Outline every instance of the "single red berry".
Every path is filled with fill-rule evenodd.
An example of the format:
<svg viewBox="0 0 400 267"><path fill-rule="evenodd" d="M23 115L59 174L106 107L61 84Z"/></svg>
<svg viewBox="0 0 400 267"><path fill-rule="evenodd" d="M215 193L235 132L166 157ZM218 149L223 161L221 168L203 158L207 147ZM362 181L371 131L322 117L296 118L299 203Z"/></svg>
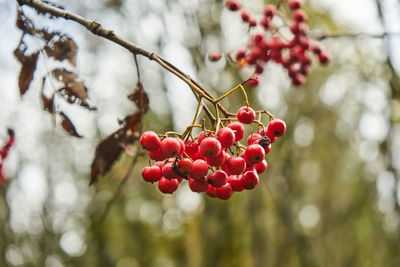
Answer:
<svg viewBox="0 0 400 267"><path fill-rule="evenodd" d="M243 10L241 13L241 17L243 22L248 22L250 18L250 15L248 11Z"/></svg>
<svg viewBox="0 0 400 267"><path fill-rule="evenodd" d="M190 189L194 192L198 192L198 193L207 191L209 185L205 179L195 179L189 178L189 182L188 182Z"/></svg>
<svg viewBox="0 0 400 267"><path fill-rule="evenodd" d="M238 50L236 53L236 60L239 60L245 58L246 54L246 51L244 50Z"/></svg>
<svg viewBox="0 0 400 267"><path fill-rule="evenodd" d="M289 28L292 33L296 35L300 35L301 34L303 35L307 33L309 29L307 24L304 22L300 22L294 21L290 26Z"/></svg>
<svg viewBox="0 0 400 267"><path fill-rule="evenodd" d="M258 79L260 77L259 74L262 74L264 71L264 67L258 64L257 63L255 70L255 74L258 74Z"/></svg>
<svg viewBox="0 0 400 267"><path fill-rule="evenodd" d="M239 192L243 191L244 189L242 182L242 176L236 177L232 175L230 176L228 176L228 182L231 186L234 191Z"/></svg>
<svg viewBox="0 0 400 267"><path fill-rule="evenodd" d="M303 4L302 0L289 0L288 4L290 9L293 10L295 10L301 8Z"/></svg>
<svg viewBox="0 0 400 267"><path fill-rule="evenodd" d="M298 9L293 11L293 19L298 22L303 22L307 21L308 17L304 10Z"/></svg>
<svg viewBox="0 0 400 267"><path fill-rule="evenodd" d="M214 198L217 196L216 193L216 188L211 185L208 185L208 188L206 192L207 195Z"/></svg>
<svg viewBox="0 0 400 267"><path fill-rule="evenodd" d="M183 177L184 178L188 178L189 175L191 171L192 167L192 162L190 159L186 158L182 158L176 165L176 170L179 176Z"/></svg>
<svg viewBox="0 0 400 267"><path fill-rule="evenodd" d="M229 124L226 126L230 128L234 131L235 137L235 142L237 142L241 140L243 138L244 134L244 126L239 122L233 122Z"/></svg>
<svg viewBox="0 0 400 267"><path fill-rule="evenodd" d="M249 22L249 27L255 27L257 25L257 21L253 18L250 18L248 24Z"/></svg>
<svg viewBox="0 0 400 267"><path fill-rule="evenodd" d="M230 184L226 184L220 188L216 188L216 194L218 198L223 200L227 200L231 198L233 194L233 190Z"/></svg>
<svg viewBox="0 0 400 267"><path fill-rule="evenodd" d="M173 162L169 162L163 166L162 169L162 174L165 178L170 179L174 179L178 177L178 173L175 171L174 164Z"/></svg>
<svg viewBox="0 0 400 267"><path fill-rule="evenodd" d="M257 144L251 144L253 145L249 145L245 151L245 158L246 162L252 165L260 163L264 158L265 157L265 153L264 148Z"/></svg>
<svg viewBox="0 0 400 267"><path fill-rule="evenodd" d="M166 137L166 138L161 141L161 146L160 144L161 152L168 158L173 157L179 154L181 150L181 145L177 138Z"/></svg>
<svg viewBox="0 0 400 267"><path fill-rule="evenodd" d="M242 174L246 167L246 163L244 159L241 157L235 156L231 156L227 162L227 167L230 173L234 175L237 175Z"/></svg>
<svg viewBox="0 0 400 267"><path fill-rule="evenodd" d="M188 154L192 159L192 155L193 156L198 152L198 148L199 146L197 142L195 141L187 140L186 144L185 145L185 150L186 154Z"/></svg>
<svg viewBox="0 0 400 267"><path fill-rule="evenodd" d="M227 127L222 127L218 132L217 139L220 143L222 148L228 148L234 144L235 140L235 134L233 130L231 128Z"/></svg>
<svg viewBox="0 0 400 267"><path fill-rule="evenodd" d="M279 137L284 135L286 131L286 125L284 121L280 119L274 119L270 121L267 128L267 132L272 133L274 136Z"/></svg>
<svg viewBox="0 0 400 267"><path fill-rule="evenodd" d="M272 18L276 13L276 7L273 5L266 5L264 8L263 12L264 16L269 17L267 18Z"/></svg>
<svg viewBox="0 0 400 267"><path fill-rule="evenodd" d="M264 160L254 166L256 171L257 171L258 174L260 174L266 171L268 167L267 161L264 158Z"/></svg>
<svg viewBox="0 0 400 267"><path fill-rule="evenodd" d="M248 78L249 80L246 84L251 87L255 87L259 85L261 77L260 76L258 73L255 73L253 74Z"/></svg>
<svg viewBox="0 0 400 267"><path fill-rule="evenodd" d="M241 4L237 1L235 0L227 0L226 3L226 7L231 11L237 11L241 8Z"/></svg>
<svg viewBox="0 0 400 267"><path fill-rule="evenodd" d="M250 145L255 143L255 141L256 141L262 137L260 134L257 133L253 133L249 135L247 139L247 144Z"/></svg>
<svg viewBox="0 0 400 267"><path fill-rule="evenodd" d="M254 120L256 115L254 110L251 107L243 106L238 110L237 115L238 121L244 124L251 124Z"/></svg>
<svg viewBox="0 0 400 267"><path fill-rule="evenodd" d="M207 137L212 137L215 135L212 133L205 135L207 134L203 131L201 132L200 133L197 140L198 144L200 145L202 141L203 140Z"/></svg>
<svg viewBox="0 0 400 267"><path fill-rule="evenodd" d="M254 171L248 171L244 173L242 177L242 184L245 189L250 190L257 186L259 182L259 179L257 173Z"/></svg>
<svg viewBox="0 0 400 267"><path fill-rule="evenodd" d="M207 163L211 166L215 167L219 167L223 165L225 162L226 157L226 153L222 150L221 150L220 154L215 157L207 158Z"/></svg>
<svg viewBox="0 0 400 267"><path fill-rule="evenodd" d="M158 187L161 192L167 194L171 194L176 191L179 185L179 183L178 179L171 179L171 180L164 178L166 177L161 177L159 181L158 182Z"/></svg>
<svg viewBox="0 0 400 267"><path fill-rule="evenodd" d="M322 53L322 49L320 45L321 44L315 43L314 43L311 48L311 51L316 55L320 55Z"/></svg>
<svg viewBox="0 0 400 267"><path fill-rule="evenodd" d="M207 182L213 186L217 188L219 188L226 184L227 180L227 175L224 171L220 170L218 170L214 172L209 174L207 177Z"/></svg>
<svg viewBox="0 0 400 267"><path fill-rule="evenodd" d="M157 150L153 152L150 152L149 150L148 154L151 159L158 161L162 161L166 159L165 155L162 153L160 149Z"/></svg>
<svg viewBox="0 0 400 267"><path fill-rule="evenodd" d="M260 21L260 25L266 30L267 30L271 29L272 25L271 20L269 17L263 17Z"/></svg>
<svg viewBox="0 0 400 267"><path fill-rule="evenodd" d="M194 179L200 179L206 176L208 172L208 166L207 162L201 159L198 159L192 162L192 168L189 176Z"/></svg>
<svg viewBox="0 0 400 267"><path fill-rule="evenodd" d="M295 86L300 86L304 84L306 80L304 75L300 73L296 73L296 74L292 79L292 84Z"/></svg>
<svg viewBox="0 0 400 267"><path fill-rule="evenodd" d="M219 52L211 52L210 54L209 52L208 59L213 62L219 61L222 57L222 54Z"/></svg>
<svg viewBox="0 0 400 267"><path fill-rule="evenodd" d="M222 148L220 142L216 139L212 137L206 137L205 139L201 141L199 150L202 155L208 158L218 156L221 151Z"/></svg>
<svg viewBox="0 0 400 267"><path fill-rule="evenodd" d="M322 53L318 55L318 59L321 64L327 64L330 60L330 58L328 54L323 52Z"/></svg>
<svg viewBox="0 0 400 267"><path fill-rule="evenodd" d="M159 149L160 148L160 144L161 142L157 134L153 131L146 131L141 135L140 142L141 146L148 151L153 152Z"/></svg>
<svg viewBox="0 0 400 267"><path fill-rule="evenodd" d="M147 166L143 168L141 173L144 180L148 182L156 182L162 177L162 173L160 168L157 166Z"/></svg>

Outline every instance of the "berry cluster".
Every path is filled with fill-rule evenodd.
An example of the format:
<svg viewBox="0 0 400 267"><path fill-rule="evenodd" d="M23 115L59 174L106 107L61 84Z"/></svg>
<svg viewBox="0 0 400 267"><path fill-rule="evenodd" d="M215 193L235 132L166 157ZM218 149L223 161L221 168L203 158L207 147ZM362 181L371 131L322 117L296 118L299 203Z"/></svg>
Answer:
<svg viewBox="0 0 400 267"><path fill-rule="evenodd" d="M276 5L268 4L264 7L262 17L258 19L252 16L250 12L244 9L238 0L226 0L226 8L232 11L237 11L241 10L241 20L249 25L249 30L259 25L260 31L251 32L251 37L246 49L241 49L236 52L235 58L239 67L250 66L254 66L254 74L250 77L256 79L248 85L256 86L259 82L260 75L264 70L264 66L267 62L272 61L281 65L287 70L293 85L299 86L304 84L306 80L305 76L309 73L312 62L310 54L317 56L320 64L324 64L328 63L330 59L328 54L323 49L320 44L313 42L307 37L308 27L307 21L308 17L305 11L301 9L303 4L302 0L289 0L288 5L291 11L292 17L291 21L286 23L286 27L290 29L293 37L289 40L285 40L280 34L280 27L275 26L273 22L274 17L278 16ZM218 58L214 55L209 59L214 61ZM283 21L287 20L281 16Z"/></svg>
<svg viewBox="0 0 400 267"><path fill-rule="evenodd" d="M10 148L13 146L14 142L14 134L13 130L10 129L8 130L9 138L8 140L2 148L0 148L0 187L6 178L6 177L3 170L3 162L4 160L8 155Z"/></svg>
<svg viewBox="0 0 400 267"><path fill-rule="evenodd" d="M264 157L271 151L271 144L286 131L285 122L279 119L271 119L266 127L261 128L258 133L251 133L247 139L248 146L243 146L239 141L243 139L245 130L244 125L255 123L256 113L250 106L243 106L238 111L235 118L231 118L228 125L214 131L204 129L195 139L189 134L187 138L183 137L170 137L166 135L159 135L152 131L145 131L140 138L140 145L149 152L150 166L143 167L142 174L143 179L148 182L158 182L158 187L161 192L170 194L176 191L182 179L188 180L189 187L194 192L204 192L210 196L226 200L230 198L234 192L239 192L245 189L250 190L256 187L259 182L258 174L267 171L267 162ZM151 160L156 160L155 164L151 165ZM236 153L232 152L236 149Z"/></svg>

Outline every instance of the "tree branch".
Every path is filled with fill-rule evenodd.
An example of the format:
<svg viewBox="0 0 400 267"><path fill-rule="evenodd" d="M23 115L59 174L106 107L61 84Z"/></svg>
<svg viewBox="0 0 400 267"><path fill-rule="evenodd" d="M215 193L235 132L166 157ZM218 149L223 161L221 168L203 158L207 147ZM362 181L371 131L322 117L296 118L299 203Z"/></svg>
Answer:
<svg viewBox="0 0 400 267"><path fill-rule="evenodd" d="M361 33L349 33L331 34L317 35L309 34L310 37L317 40L321 41L326 39L330 39L359 38L365 38L382 39L388 36L400 36L400 33L396 32L384 32L379 34Z"/></svg>

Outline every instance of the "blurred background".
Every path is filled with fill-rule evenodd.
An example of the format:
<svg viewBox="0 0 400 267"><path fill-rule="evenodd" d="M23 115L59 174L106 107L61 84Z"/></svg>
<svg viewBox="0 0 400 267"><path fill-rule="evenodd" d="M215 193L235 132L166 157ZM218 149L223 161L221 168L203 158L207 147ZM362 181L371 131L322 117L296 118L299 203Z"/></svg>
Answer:
<svg viewBox="0 0 400 267"><path fill-rule="evenodd" d="M71 36L79 46L76 70L87 86L90 102L99 109L94 113L59 101L55 104L64 109L84 139L77 139L69 136L42 107L40 98L41 78L57 63L41 56L30 90L21 98L18 88L19 64L12 54L22 33L15 27L17 5L16 1L0 0L0 145L7 140L7 126L16 130L16 142L4 164L9 179L0 189L0 266L115 266L119 267L154 266L172 267L177 266L400 266L400 185L399 181L400 161L400 2L393 0L306 0L305 9L309 16L310 36L339 35L321 41L331 56L331 63L325 67L314 64L306 83L302 88L293 88L285 70L273 63L267 64L261 85L257 89L248 88L250 104L258 108L265 108L286 121L288 132L276 142L267 158L269 169L260 178L260 185L254 190L235 194L228 202L193 193L183 183L173 195L162 195L156 186L142 181L139 171L148 163L145 157L140 157L132 174L113 204L105 220L99 219L129 167L131 157L123 154L108 173L93 186L88 186L91 165L96 144L119 128L118 121L134 111L134 107L126 97L134 88L137 80L135 65L131 54L109 41L96 37L72 21L52 20L37 16L31 8L24 8L25 13L39 26L62 31ZM225 58L217 62L209 62L206 55L213 51L233 52L245 46L248 40L247 28L240 20L240 14L226 11L223 0L101 0L97 1L55 1L70 11L100 22L123 37L159 54L197 80L215 96L222 94L247 77L252 70L239 70ZM144 129L161 133L169 130L182 131L190 123L195 111L196 101L186 84L144 57L138 57L143 85L150 98L150 110L143 119ZM238 92L223 104L234 113L242 104L243 99ZM249 10L259 11L267 1L242 1ZM38 40L27 40L28 49L39 47ZM339 37L350 33L356 36Z"/></svg>

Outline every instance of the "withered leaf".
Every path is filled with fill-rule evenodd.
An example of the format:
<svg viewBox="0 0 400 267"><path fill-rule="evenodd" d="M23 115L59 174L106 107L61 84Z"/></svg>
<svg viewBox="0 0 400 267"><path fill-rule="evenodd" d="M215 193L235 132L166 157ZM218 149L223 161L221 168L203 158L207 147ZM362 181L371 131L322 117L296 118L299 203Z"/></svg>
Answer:
<svg viewBox="0 0 400 267"><path fill-rule="evenodd" d="M75 128L75 127L70 119L62 112L60 112L61 118L62 116L62 120L61 124L65 131L66 131L71 135L75 137L82 138L82 136L78 134Z"/></svg>
<svg viewBox="0 0 400 267"><path fill-rule="evenodd" d="M28 89L30 84L33 79L34 73L36 69L37 62L39 54L39 52L34 53L28 56L23 54L25 53L18 48L14 51L14 53L17 58L22 64L22 66L20 72L18 84L19 84L20 94L23 95Z"/></svg>
<svg viewBox="0 0 400 267"><path fill-rule="evenodd" d="M112 134L104 140L97 146L95 154L95 158L91 166L91 176L90 185L94 183L98 180L98 176L107 173L123 151L126 150L127 154L132 154L132 144L140 137L141 119L141 113L136 113L124 119L124 126Z"/></svg>
<svg viewBox="0 0 400 267"><path fill-rule="evenodd" d="M141 83L139 82L137 85L137 86L132 94L128 95L128 99L134 102L142 113L148 112L147 111L149 107L149 99Z"/></svg>
<svg viewBox="0 0 400 267"><path fill-rule="evenodd" d="M66 70L67 69L61 68L57 68L59 69L54 69L52 72L54 77L58 80L64 83L64 89L67 94L81 99L82 100L86 100L87 96L87 88L85 87L83 82L79 79L77 74Z"/></svg>
<svg viewBox="0 0 400 267"><path fill-rule="evenodd" d="M53 42L48 43L44 49L47 55L56 59L57 60L61 61L65 59L66 59L74 66L76 66L76 56L78 47L77 46L75 42L70 38L64 35L63 36L59 36L59 40L57 40Z"/></svg>

